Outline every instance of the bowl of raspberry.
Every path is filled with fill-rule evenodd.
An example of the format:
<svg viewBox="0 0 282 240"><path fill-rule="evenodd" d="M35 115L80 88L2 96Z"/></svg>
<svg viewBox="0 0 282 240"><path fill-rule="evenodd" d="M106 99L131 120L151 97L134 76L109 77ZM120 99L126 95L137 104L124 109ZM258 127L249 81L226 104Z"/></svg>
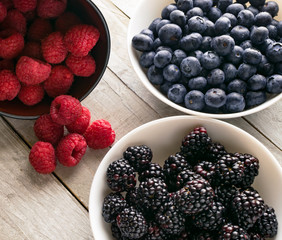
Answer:
<svg viewBox="0 0 282 240"><path fill-rule="evenodd" d="M246 132L228 123L214 119L183 115L164 118L147 123L131 131L116 143L106 155L99 166L94 177L90 192L89 205L90 221L95 239L215 239L281 239L282 235L281 221L282 221L281 191L277 191L280 187L282 179L282 170L274 156L262 143Z"/></svg>
<svg viewBox="0 0 282 240"><path fill-rule="evenodd" d="M130 20L127 38L129 56L133 67L138 76L147 89L156 97L173 108L188 114L223 119L240 117L258 112L281 100L282 96L282 15L279 11L280 1L244 1L220 0L216 1L208 0L159 0L152 2L148 0L141 0Z"/></svg>
<svg viewBox="0 0 282 240"><path fill-rule="evenodd" d="M50 105L53 99L61 95L70 95L81 101L88 96L100 81L106 69L110 54L110 33L105 19L99 8L90 0L45 0L25 2L25 1L0 1L0 115L21 119L35 119L44 114L49 112Z"/></svg>

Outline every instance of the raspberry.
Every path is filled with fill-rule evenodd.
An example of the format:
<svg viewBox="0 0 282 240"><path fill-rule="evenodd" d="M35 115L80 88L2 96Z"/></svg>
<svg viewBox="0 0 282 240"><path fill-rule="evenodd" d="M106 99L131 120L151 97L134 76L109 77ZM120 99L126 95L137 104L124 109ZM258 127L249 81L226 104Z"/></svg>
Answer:
<svg viewBox="0 0 282 240"><path fill-rule="evenodd" d="M82 23L79 17L73 13L71 12L66 12L61 15L61 16L56 19L55 26L56 31L59 31L63 33L64 34L72 27L75 25L80 24Z"/></svg>
<svg viewBox="0 0 282 240"><path fill-rule="evenodd" d="M24 13L31 11L35 9L37 4L37 0L13 0L14 6L15 8Z"/></svg>
<svg viewBox="0 0 282 240"><path fill-rule="evenodd" d="M59 162L65 166L74 166L78 164L85 153L87 148L87 144L85 139L82 135L74 133L71 133L61 139L56 149L56 155L58 159Z"/></svg>
<svg viewBox="0 0 282 240"><path fill-rule="evenodd" d="M49 20L44 19L40 18L36 18L30 26L28 30L27 36L29 40L39 41L47 36L53 31L52 26Z"/></svg>
<svg viewBox="0 0 282 240"><path fill-rule="evenodd" d="M1 28L3 29L7 29L10 28L14 29L23 35L25 35L26 31L26 20L22 13L16 9L12 9L7 12L7 15L5 19L1 24Z"/></svg>
<svg viewBox="0 0 282 240"><path fill-rule="evenodd" d="M25 85L23 86L22 86L19 93L18 92L18 97L25 105L32 106L40 102L43 98L45 93L42 85Z"/></svg>
<svg viewBox="0 0 282 240"><path fill-rule="evenodd" d="M25 17L28 24L33 21L35 21L33 20L37 17L36 12L35 10L31 11L28 12L24 13L23 12L24 17Z"/></svg>
<svg viewBox="0 0 282 240"><path fill-rule="evenodd" d="M55 170L56 166L56 160L54 147L49 143L47 142L37 141L33 146L30 152L29 156L29 160L34 169L38 172L43 174L47 174L52 172Z"/></svg>
<svg viewBox="0 0 282 240"><path fill-rule="evenodd" d="M10 59L14 58L20 54L24 47L24 40L23 36L19 33L15 33L3 39L0 38L0 57L4 58L5 59Z"/></svg>
<svg viewBox="0 0 282 240"><path fill-rule="evenodd" d="M37 13L39 17L46 18L46 19L51 18L55 18L61 15L65 10L67 6L67 0L38 0L37 9Z"/></svg>
<svg viewBox="0 0 282 240"><path fill-rule="evenodd" d="M48 142L55 146L63 136L64 134L64 127L54 122L49 114L46 114L42 115L36 120L33 128L35 133L35 134L40 141Z"/></svg>
<svg viewBox="0 0 282 240"><path fill-rule="evenodd" d="M53 121L59 124L63 125L67 125L75 121L80 115L82 111L82 107L78 99L68 95L60 95L53 100L50 107L50 114Z"/></svg>
<svg viewBox="0 0 282 240"><path fill-rule="evenodd" d="M47 93L50 97L54 97L65 94L67 93L73 82L74 78L72 72L66 67L62 65L57 65L52 68L49 78L44 82L44 88Z"/></svg>
<svg viewBox="0 0 282 240"><path fill-rule="evenodd" d="M7 70L10 70L14 72L14 61L10 59L3 59L5 60L1 60L0 63L0 70L5 70L3 69Z"/></svg>
<svg viewBox="0 0 282 240"><path fill-rule="evenodd" d="M71 133L85 134L84 133L89 125L91 116L90 112L86 107L82 106L82 111L80 116L72 123L68 125L66 125L67 130Z"/></svg>
<svg viewBox="0 0 282 240"><path fill-rule="evenodd" d="M31 41L27 41L29 42L26 42L23 50L20 55L23 56L27 56L31 58L35 58L41 60L43 60L43 58L41 50L41 46L39 42Z"/></svg>
<svg viewBox="0 0 282 240"><path fill-rule="evenodd" d="M1 0L1 3L7 8L5 9L10 9L14 7L12 0Z"/></svg>
<svg viewBox="0 0 282 240"><path fill-rule="evenodd" d="M89 147L95 149L102 149L108 147L114 142L115 138L115 133L110 124L108 121L101 119L102 120L97 120L95 121L89 126L84 134L84 136L86 140Z"/></svg>
<svg viewBox="0 0 282 240"><path fill-rule="evenodd" d="M22 56L18 61L16 67L16 74L18 78L21 82L29 85L33 85L38 84L44 81L49 77L51 70L51 65L42 61L32 58L26 56Z"/></svg>
<svg viewBox="0 0 282 240"><path fill-rule="evenodd" d="M21 86L16 76L12 71L8 70L4 70L0 71L0 101L9 100L9 101L14 99L17 95L20 90Z"/></svg>
<svg viewBox="0 0 282 240"><path fill-rule="evenodd" d="M94 58L90 55L88 55L84 57L77 57L71 54L67 57L66 62L66 64L73 73L77 76L88 77L95 73L96 68L96 64Z"/></svg>
<svg viewBox="0 0 282 240"><path fill-rule="evenodd" d="M49 63L56 64L60 63L66 59L67 53L68 53L63 41L63 34L59 32L53 32L41 42L42 53L45 60Z"/></svg>
<svg viewBox="0 0 282 240"><path fill-rule="evenodd" d="M5 5L1 2L0 3L0 22L1 22L6 18L7 14L7 9Z"/></svg>
<svg viewBox="0 0 282 240"><path fill-rule="evenodd" d="M90 51L96 44L100 36L99 30L95 27L91 25L81 24L73 26L67 33L66 33L64 38L65 44L68 50L69 51L74 55L80 57L87 56Z"/></svg>

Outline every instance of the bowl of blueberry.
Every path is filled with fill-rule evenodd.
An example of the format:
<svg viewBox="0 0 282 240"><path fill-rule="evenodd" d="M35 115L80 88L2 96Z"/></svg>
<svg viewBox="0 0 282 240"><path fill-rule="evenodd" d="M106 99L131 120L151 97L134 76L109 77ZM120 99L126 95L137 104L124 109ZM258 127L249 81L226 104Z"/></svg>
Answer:
<svg viewBox="0 0 282 240"><path fill-rule="evenodd" d="M245 116L262 110L279 101L282 97L282 20L279 10L279 1L238 0L235 4L232 0L174 0L156 1L142 0L136 8L136 12L130 20L127 39L129 56L134 69L140 79L150 92L165 103L187 114L217 118L231 118Z"/></svg>
<svg viewBox="0 0 282 240"><path fill-rule="evenodd" d="M165 240L202 239L218 240L237 239L248 240L269 238L278 240L282 238L281 223L282 219L281 192L282 171L277 161L272 154L265 146L252 136L244 131L228 123L218 120L185 115L164 118L147 123L131 131L116 143L106 155L99 166L95 174L90 191L89 206L90 221L95 239L113 240L118 239L140 239L144 240L155 239Z"/></svg>

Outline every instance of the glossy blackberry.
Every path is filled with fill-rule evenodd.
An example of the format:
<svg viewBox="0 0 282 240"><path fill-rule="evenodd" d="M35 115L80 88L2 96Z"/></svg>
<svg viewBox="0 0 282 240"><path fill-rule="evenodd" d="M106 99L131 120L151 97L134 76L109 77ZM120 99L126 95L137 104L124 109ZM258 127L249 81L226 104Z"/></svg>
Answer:
<svg viewBox="0 0 282 240"><path fill-rule="evenodd" d="M117 225L116 221L111 224L111 229L112 235L115 239L119 240L123 240L123 238L119 228Z"/></svg>
<svg viewBox="0 0 282 240"><path fill-rule="evenodd" d="M111 223L115 222L117 216L127 205L126 201L122 195L120 193L116 192L115 193L111 193L106 196L103 203L102 211L102 215L105 221L109 223Z"/></svg>
<svg viewBox="0 0 282 240"><path fill-rule="evenodd" d="M127 191L132 188L136 185L136 181L135 176L136 176L135 172L133 168L129 163L128 161L122 158L111 163L108 168L106 173L108 186L114 191L120 192L123 191Z"/></svg>
<svg viewBox="0 0 282 240"><path fill-rule="evenodd" d="M158 178L165 179L164 173L162 168L159 164L150 162L152 163L149 163L148 168L140 173L138 179L141 182L147 180L149 178Z"/></svg>
<svg viewBox="0 0 282 240"><path fill-rule="evenodd" d="M232 211L232 217L234 222L245 229L248 229L253 226L258 219L262 216L266 209L266 206L263 199L261 198L259 194L256 190L252 188L247 188L249 189L242 190L238 193L235 196L233 200L231 205Z"/></svg>
<svg viewBox="0 0 282 240"><path fill-rule="evenodd" d="M142 213L132 207L128 207L130 208L125 208L117 217L117 224L120 230L123 237L127 237L131 239L136 239L140 238L146 234L148 230L148 226L146 220L142 214Z"/></svg>
<svg viewBox="0 0 282 240"><path fill-rule="evenodd" d="M131 189L126 192L125 199L129 206L134 206L135 208L136 204L137 200L136 201L137 197L137 187L135 187Z"/></svg>
<svg viewBox="0 0 282 240"><path fill-rule="evenodd" d="M211 183L212 183L215 173L215 164L211 162L207 161L202 161L195 165L194 168L195 173L199 174L200 175L205 179Z"/></svg>
<svg viewBox="0 0 282 240"><path fill-rule="evenodd" d="M147 168L152 159L152 152L150 148L148 146L144 145L139 145L141 146L132 146L128 147L124 153L123 152L123 157L128 160L131 166L138 172L140 172Z"/></svg>
<svg viewBox="0 0 282 240"><path fill-rule="evenodd" d="M209 208L211 205L213 201L214 196L214 192L208 181L207 181L203 179L196 179L198 180L193 180L186 183L185 186L176 192L174 197L176 205L179 209L180 212L187 215L193 215L205 210Z"/></svg>
<svg viewBox="0 0 282 240"><path fill-rule="evenodd" d="M213 162L217 162L222 156L227 154L227 153L224 146L222 144L218 143L211 143L213 144L209 145L205 156L207 160Z"/></svg>
<svg viewBox="0 0 282 240"><path fill-rule="evenodd" d="M207 132L206 128L202 127L197 127L191 132L186 136L184 138L182 141L181 152L182 156L183 154L187 160L191 165L195 165L205 154L207 151L208 146L211 144L211 140L207 133Z"/></svg>
<svg viewBox="0 0 282 240"><path fill-rule="evenodd" d="M208 231L204 231L202 230L198 233L194 234L193 239L194 240L218 240L218 237L216 232ZM188 240L190 239L189 237Z"/></svg>
<svg viewBox="0 0 282 240"><path fill-rule="evenodd" d="M159 226L155 221L150 221L148 225L148 232L142 240L168 240L168 236Z"/></svg>
<svg viewBox="0 0 282 240"><path fill-rule="evenodd" d="M236 225L234 225L229 223L225 225L221 228L219 235L219 240L250 240L250 237L246 231L242 228Z"/></svg>
<svg viewBox="0 0 282 240"><path fill-rule="evenodd" d="M230 186L220 185L214 189L215 193L215 200L221 202L226 209L230 209L231 205L232 202L234 197L238 194L239 190L234 186Z"/></svg>
<svg viewBox="0 0 282 240"><path fill-rule="evenodd" d="M197 174L193 171L189 169L186 169L179 173L176 179L176 183L175 186L176 190L178 190L182 188L187 182L194 180L201 179L202 177L201 175Z"/></svg>
<svg viewBox="0 0 282 240"><path fill-rule="evenodd" d="M250 240L265 240L265 238L256 233L249 233L250 237Z"/></svg>

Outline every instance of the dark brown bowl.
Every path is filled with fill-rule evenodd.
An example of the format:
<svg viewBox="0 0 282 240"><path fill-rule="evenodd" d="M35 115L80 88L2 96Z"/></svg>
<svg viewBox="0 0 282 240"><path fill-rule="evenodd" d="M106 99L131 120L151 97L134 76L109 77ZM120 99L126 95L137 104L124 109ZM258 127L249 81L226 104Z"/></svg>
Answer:
<svg viewBox="0 0 282 240"><path fill-rule="evenodd" d="M97 85L102 77L106 69L108 62L110 54L110 35L108 27L106 21L97 6L89 0L68 0L68 9L78 15L84 23L93 25L99 29L100 33L100 38L96 45L91 52L96 62L96 71L92 76L88 77L75 77L75 80L71 88L67 94L77 98L81 101L88 96L91 92ZM11 101L0 101L0 115L20 119L34 119L38 118L41 114L49 113L50 104L53 99L49 97L45 93L45 98L39 103L33 106L29 106L25 105L20 101L16 98Z"/></svg>

